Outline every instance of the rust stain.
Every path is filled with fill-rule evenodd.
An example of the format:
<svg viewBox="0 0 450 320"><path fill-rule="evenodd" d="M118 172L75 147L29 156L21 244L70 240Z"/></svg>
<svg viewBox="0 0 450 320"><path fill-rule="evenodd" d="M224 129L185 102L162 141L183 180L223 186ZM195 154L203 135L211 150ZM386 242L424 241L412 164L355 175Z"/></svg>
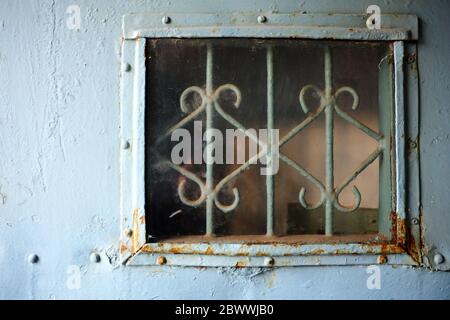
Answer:
<svg viewBox="0 0 450 320"><path fill-rule="evenodd" d="M249 252L237 252L232 253L227 251L223 252L214 252L213 247L209 246L204 250L199 250L188 244L182 245L173 245L165 248L161 242L155 246L143 246L142 251L153 254L158 253L162 254L166 253L177 254L192 254L213 255L230 256L230 255L243 257L250 256ZM396 243L389 243L377 243L367 244L363 246L365 252L371 254L385 255L397 253L403 253L406 251L404 247L400 246ZM326 254L337 255L341 254L346 255L355 253L354 251L346 249L338 249L331 251L327 251L321 248L317 248L301 255L322 255ZM267 253L259 251L254 256L267 256ZM282 256L294 256L295 254L291 253L287 253Z"/></svg>
<svg viewBox="0 0 450 320"><path fill-rule="evenodd" d="M319 249L315 249L311 251L311 254L314 255L320 255L326 253L325 250L318 248Z"/></svg>
<svg viewBox="0 0 450 320"><path fill-rule="evenodd" d="M395 241L398 246L405 247L406 243L407 232L406 229L406 223L405 219L400 218L396 212L391 212L390 219L391 217L392 227L391 231L394 236Z"/></svg>
<svg viewBox="0 0 450 320"><path fill-rule="evenodd" d="M246 261L240 260L241 261L237 261L235 265L236 268L246 267L247 263Z"/></svg>
<svg viewBox="0 0 450 320"><path fill-rule="evenodd" d="M397 226L396 224L397 216L396 212L392 211L390 214L390 219L392 227L391 228L391 234L392 234L396 235L397 233Z"/></svg>
<svg viewBox="0 0 450 320"><path fill-rule="evenodd" d="M125 252L129 251L129 249L127 245L123 242L121 240L119 247L119 251L122 255Z"/></svg>
<svg viewBox="0 0 450 320"><path fill-rule="evenodd" d="M137 252L139 248L139 230L138 221L139 209L137 208L135 208L133 214L133 218L132 237L132 249L133 253Z"/></svg>
<svg viewBox="0 0 450 320"><path fill-rule="evenodd" d="M173 247L171 248L170 248L169 252L175 254L183 253L183 249L182 251L181 249L177 247Z"/></svg>
<svg viewBox="0 0 450 320"><path fill-rule="evenodd" d="M163 256L158 256L160 257L157 257L156 261L158 265L165 265L167 263L167 259Z"/></svg>
<svg viewBox="0 0 450 320"><path fill-rule="evenodd" d="M410 230L410 233L408 239L408 251L409 253L415 261L420 262L421 258L420 254L420 250L417 247L415 238L414 238L412 230Z"/></svg>
<svg viewBox="0 0 450 320"><path fill-rule="evenodd" d="M266 284L267 288L271 289L272 288L274 287L276 280L276 272L270 272L265 274L267 275L264 278L264 280Z"/></svg>
<svg viewBox="0 0 450 320"><path fill-rule="evenodd" d="M240 252L236 253L236 256L247 256L251 255L247 252Z"/></svg>
<svg viewBox="0 0 450 320"><path fill-rule="evenodd" d="M407 244L408 252L414 260L415 261L419 263L422 263L422 241L421 243L420 238L418 242L414 236L414 226L410 226ZM420 232L419 230L419 234L420 236Z"/></svg>
<svg viewBox="0 0 450 320"><path fill-rule="evenodd" d="M405 246L406 244L407 235L406 226L406 221L403 219L399 219L398 217L397 222L397 244L401 246Z"/></svg>
<svg viewBox="0 0 450 320"><path fill-rule="evenodd" d="M246 242L247 239L223 238L225 239L217 238L212 239L203 237L187 237L175 239L165 242L161 242L145 245L140 249L145 253L160 254L168 253L175 254L192 254L209 255L232 256L250 256L250 248L253 243L258 244L270 244L275 247L289 246L291 248L302 248L304 243L308 244L314 243L322 243L318 241L325 239L321 236L317 236L313 242L309 241L311 238L288 238L288 242L276 242L266 238L256 241L253 236L252 241ZM406 238L405 223L404 219L399 219L395 212L391 212L391 227L394 237L389 239L380 235L373 235L363 238L341 237L337 237L331 241L327 238L328 243L356 243L360 244L361 248L365 253L377 255L384 255L407 252L407 245L406 240L411 241ZM311 255L318 256L326 254L334 255L345 254L343 255L355 254L353 247L346 249L326 250L322 248L318 248L299 253L299 255ZM226 250L222 250L216 251L214 247L211 243L239 243L243 245L238 252ZM258 251L253 255L258 256L267 256L268 254L263 251ZM296 256L296 252L289 252L282 255L285 256ZM207 244L205 247L197 248L199 243ZM137 211L135 215L137 218Z"/></svg>
<svg viewBox="0 0 450 320"><path fill-rule="evenodd" d="M377 262L379 264L383 264L387 263L388 260L386 256L384 255L380 255L379 257L378 255Z"/></svg>

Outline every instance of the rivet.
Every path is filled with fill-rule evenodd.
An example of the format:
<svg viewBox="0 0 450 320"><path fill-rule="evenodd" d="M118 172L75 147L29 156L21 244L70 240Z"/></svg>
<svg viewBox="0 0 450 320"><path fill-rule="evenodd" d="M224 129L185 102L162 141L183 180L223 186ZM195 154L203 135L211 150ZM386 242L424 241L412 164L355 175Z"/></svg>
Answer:
<svg viewBox="0 0 450 320"><path fill-rule="evenodd" d="M93 263L99 263L101 261L101 257L100 254L99 254L95 252L94 252L92 253L91 253L90 257L90 261Z"/></svg>
<svg viewBox="0 0 450 320"><path fill-rule="evenodd" d="M417 147L417 143L415 142L411 142L410 145L411 148L415 149Z"/></svg>
<svg viewBox="0 0 450 320"><path fill-rule="evenodd" d="M169 24L171 22L171 18L168 16L163 16L162 21L163 24Z"/></svg>
<svg viewBox="0 0 450 320"><path fill-rule="evenodd" d="M163 256L158 256L160 257L157 257L156 261L158 265L165 265L167 263L167 259Z"/></svg>
<svg viewBox="0 0 450 320"><path fill-rule="evenodd" d="M128 228L124 229L123 233L125 237L131 237L132 235L132 230Z"/></svg>
<svg viewBox="0 0 450 320"><path fill-rule="evenodd" d="M419 223L419 219L417 218L412 218L412 220L411 221L413 225L418 225Z"/></svg>
<svg viewBox="0 0 450 320"><path fill-rule="evenodd" d="M28 257L28 262L32 264L35 264L39 262L39 256L36 254L30 254Z"/></svg>
<svg viewBox="0 0 450 320"><path fill-rule="evenodd" d="M130 144L129 141L124 139L125 140L122 140L121 144L121 148L124 150L126 150L130 148Z"/></svg>
<svg viewBox="0 0 450 320"><path fill-rule="evenodd" d="M441 264L443 263L445 259L444 258L442 254L438 253L436 254L435 254L433 258L434 262L436 265Z"/></svg>
<svg viewBox="0 0 450 320"><path fill-rule="evenodd" d="M130 64L129 63L125 63L123 67L123 71L128 72L130 72L132 68Z"/></svg>
<svg viewBox="0 0 450 320"><path fill-rule="evenodd" d="M386 256L382 255L381 255L377 257L377 263L379 264L383 264L387 263L387 259L388 260Z"/></svg>
<svg viewBox="0 0 450 320"><path fill-rule="evenodd" d="M258 24L259 23L263 23L267 22L267 17L263 15L261 15L257 17Z"/></svg>
<svg viewBox="0 0 450 320"><path fill-rule="evenodd" d="M271 257L266 257L264 260L264 265L268 267L269 267L273 266L275 262L273 258Z"/></svg>

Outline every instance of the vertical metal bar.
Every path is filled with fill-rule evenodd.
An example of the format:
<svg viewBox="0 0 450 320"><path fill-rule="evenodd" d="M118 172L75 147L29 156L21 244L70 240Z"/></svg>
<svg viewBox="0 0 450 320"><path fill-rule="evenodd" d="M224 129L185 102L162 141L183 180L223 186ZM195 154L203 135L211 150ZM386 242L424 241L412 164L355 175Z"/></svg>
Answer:
<svg viewBox="0 0 450 320"><path fill-rule="evenodd" d="M378 82L379 130L383 135L383 139L379 142L382 149L382 154L379 160L379 202L378 225L378 232L388 237L391 237L392 223L390 215L395 209L395 196L393 190L394 186L391 174L395 170L391 170L393 162L394 155L391 155L391 136L395 130L393 120L394 114L393 77L393 68L386 58L379 66L378 77ZM390 47L385 54L391 54Z"/></svg>
<svg viewBox="0 0 450 320"><path fill-rule="evenodd" d="M327 103L325 112L326 130L325 138L326 147L325 151L326 155L325 167L326 181L326 190L327 194L325 206L325 234L330 237L333 233L333 214L334 170L333 147L333 113L332 90L332 65L330 48L326 45L325 50L324 64L325 72L325 95Z"/></svg>
<svg viewBox="0 0 450 320"><path fill-rule="evenodd" d="M137 251L146 241L145 220L145 129L145 85L146 76L145 54L146 38L141 38L136 41L135 47L134 76L133 99L133 110L132 149L132 199L133 221L133 252Z"/></svg>
<svg viewBox="0 0 450 320"><path fill-rule="evenodd" d="M420 223L415 223L414 220L420 221L421 216L420 179L420 163L418 146L419 132L419 118L418 79L417 60L411 62L407 62L413 64L408 68L404 68L404 87L409 89L404 92L405 99L403 104L408 106L408 112L405 112L405 124L409 124L405 126L405 135L411 139L410 152L405 153L405 163L408 163L408 166L404 166L405 173L408 177L405 187L405 191L408 190L408 197L405 198L405 204L406 208L410 208L406 217L412 222L410 228L411 232L409 246L412 250L409 252L417 253L416 257L421 263L422 257L420 253L413 248L421 248L421 230ZM404 55L409 57L416 56L417 49L415 43L404 44ZM411 244L415 242L415 246Z"/></svg>
<svg viewBox="0 0 450 320"><path fill-rule="evenodd" d="M210 130L213 126L213 103L211 98L213 94L213 49L211 43L207 43L207 48L206 75L206 91L208 98L208 102L206 108L206 131L207 133L206 138L207 144L206 148L208 149L208 144L212 143L212 138L210 135ZM213 211L214 207L213 178L213 164L211 160L212 154L209 152L207 152L206 171L206 190L207 194L206 207L206 236L214 236L214 222Z"/></svg>
<svg viewBox="0 0 450 320"><path fill-rule="evenodd" d="M131 230L133 221L131 213L133 212L133 202L132 195L135 191L132 178L135 173L134 167L133 156L128 147L126 150L121 150L120 155L120 173L121 179L120 186L121 230L127 229ZM133 143L133 122L134 120L131 108L135 108L134 97L134 85L138 85L134 81L134 72L123 72L121 78L121 100L120 105L121 121L120 125L121 137L125 143ZM122 46L122 65L135 62L135 53L136 45L134 40L124 40ZM126 236L121 232L121 239L127 246L131 246L133 243L131 238ZM127 250L120 252L122 262L125 261L133 254Z"/></svg>
<svg viewBox="0 0 450 320"><path fill-rule="evenodd" d="M404 103L404 73L403 69L404 51L404 46L402 41L398 41L394 43L395 89L395 160L396 182L396 211L400 219L399 220L405 219L405 126Z"/></svg>
<svg viewBox="0 0 450 320"><path fill-rule="evenodd" d="M270 45L267 49L267 129L268 133L267 146L267 160L268 158L267 164L271 166L273 161L272 144L272 133L274 125L273 96L273 49ZM266 227L266 236L273 236L274 232L274 177L270 168L270 173L266 177L266 204L267 208Z"/></svg>

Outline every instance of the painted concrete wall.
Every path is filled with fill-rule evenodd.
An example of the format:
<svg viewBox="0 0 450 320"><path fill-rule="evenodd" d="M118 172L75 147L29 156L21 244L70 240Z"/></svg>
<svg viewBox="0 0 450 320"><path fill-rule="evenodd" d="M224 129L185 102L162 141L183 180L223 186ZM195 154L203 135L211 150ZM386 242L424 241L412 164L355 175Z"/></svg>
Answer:
<svg viewBox="0 0 450 320"><path fill-rule="evenodd" d="M265 272L253 269L149 267L119 267L117 257L117 247L119 235L119 87L121 19L123 14L140 11L167 12L196 11L244 11L259 7L262 11L351 12L363 13L369 4L378 4L384 12L415 13L420 17L422 30L419 52L421 102L420 127L421 182L425 241L450 260L450 183L450 125L450 18L450 1L361 1L357 0L273 1L197 1L41 0L1 0L0 5L0 298L121 298L165 299L170 298L275 298L450 298L450 272L434 272L421 268L382 266L381 290L368 290L366 286L367 275L365 267L313 267L281 268ZM66 7L75 3L81 7L81 30L75 31L66 28ZM89 255L94 251L99 251L103 259L97 264L90 262ZM40 255L39 264L30 264L26 259L31 252ZM81 269L80 288L75 290L74 270Z"/></svg>

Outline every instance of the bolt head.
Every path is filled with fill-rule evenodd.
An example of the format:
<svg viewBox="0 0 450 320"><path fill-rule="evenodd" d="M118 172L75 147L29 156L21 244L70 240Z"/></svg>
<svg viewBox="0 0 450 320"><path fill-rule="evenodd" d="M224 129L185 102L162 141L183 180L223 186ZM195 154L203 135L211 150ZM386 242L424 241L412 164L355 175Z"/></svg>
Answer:
<svg viewBox="0 0 450 320"><path fill-rule="evenodd" d="M122 140L121 144L121 148L124 150L126 150L130 148L130 142L127 140Z"/></svg>
<svg viewBox="0 0 450 320"><path fill-rule="evenodd" d="M156 261L158 265L165 265L167 263L167 259L163 256L159 256Z"/></svg>
<svg viewBox="0 0 450 320"><path fill-rule="evenodd" d="M91 253L90 257L90 261L93 263L99 263L101 261L101 257L99 253L94 252L92 253Z"/></svg>
<svg viewBox="0 0 450 320"><path fill-rule="evenodd" d="M264 260L264 266L269 267L273 266L275 262L275 260L271 257L266 257Z"/></svg>
<svg viewBox="0 0 450 320"><path fill-rule="evenodd" d="M131 237L132 235L132 230L128 228L124 229L123 233L125 237Z"/></svg>
<svg viewBox="0 0 450 320"><path fill-rule="evenodd" d="M438 253L434 255L433 260L436 265L441 264L443 263L445 259L444 258L442 254Z"/></svg>
<svg viewBox="0 0 450 320"><path fill-rule="evenodd" d="M263 23L267 22L267 17L263 15L261 15L257 17L258 24L259 23Z"/></svg>
<svg viewBox="0 0 450 320"><path fill-rule="evenodd" d="M35 264L39 262L39 256L36 254L31 254L27 257L29 258L27 259L30 264Z"/></svg>
<svg viewBox="0 0 450 320"><path fill-rule="evenodd" d="M126 63L123 65L123 71L128 72L130 72L132 68L131 65L132 64Z"/></svg>
<svg viewBox="0 0 450 320"><path fill-rule="evenodd" d="M168 16L163 16L162 21L163 24L167 24L171 23L171 18Z"/></svg>
<svg viewBox="0 0 450 320"><path fill-rule="evenodd" d="M387 259L388 260L386 256L382 255L381 255L377 257L377 263L379 264L383 264L387 263Z"/></svg>

